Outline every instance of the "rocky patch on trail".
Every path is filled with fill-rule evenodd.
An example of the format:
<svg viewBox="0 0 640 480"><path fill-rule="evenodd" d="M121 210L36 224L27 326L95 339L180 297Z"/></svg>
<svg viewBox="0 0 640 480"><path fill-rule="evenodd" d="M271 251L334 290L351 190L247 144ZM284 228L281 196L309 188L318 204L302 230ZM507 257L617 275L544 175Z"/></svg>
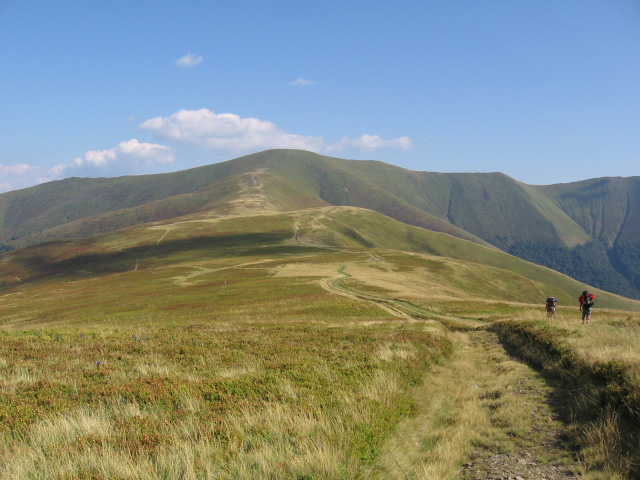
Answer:
<svg viewBox="0 0 640 480"><path fill-rule="evenodd" d="M472 480L561 480L582 478L565 465L536 462L527 451L516 454L508 454L500 453L485 457L470 459L463 469L462 478Z"/></svg>
<svg viewBox="0 0 640 480"><path fill-rule="evenodd" d="M555 398L540 388L539 381L534 381L532 377L524 377L507 386L505 392L488 391L479 395L479 400L498 400L504 395L510 395L525 399L524 405L529 411L529 432L507 433L513 445L507 450L493 452L486 450L479 451L469 456L461 472L461 478L467 480L562 480L582 478L579 465L571 461L572 456L567 449L566 438L566 424L562 421L570 416L567 407L560 398ZM486 407L492 410L500 408L501 403L487 403ZM562 457L564 462L557 461Z"/></svg>

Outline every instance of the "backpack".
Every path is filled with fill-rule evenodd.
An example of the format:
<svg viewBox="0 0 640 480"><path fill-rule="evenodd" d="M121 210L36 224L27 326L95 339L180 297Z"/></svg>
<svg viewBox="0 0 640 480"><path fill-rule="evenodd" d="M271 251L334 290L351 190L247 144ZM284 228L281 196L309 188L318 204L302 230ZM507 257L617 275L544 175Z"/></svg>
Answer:
<svg viewBox="0 0 640 480"><path fill-rule="evenodd" d="M595 298L593 294L589 294L584 300L582 306L583 304L583 307L589 308L593 306L594 302L594 298Z"/></svg>
<svg viewBox="0 0 640 480"><path fill-rule="evenodd" d="M546 299L546 303L547 307L554 307L555 305L555 298L551 297L549 297Z"/></svg>

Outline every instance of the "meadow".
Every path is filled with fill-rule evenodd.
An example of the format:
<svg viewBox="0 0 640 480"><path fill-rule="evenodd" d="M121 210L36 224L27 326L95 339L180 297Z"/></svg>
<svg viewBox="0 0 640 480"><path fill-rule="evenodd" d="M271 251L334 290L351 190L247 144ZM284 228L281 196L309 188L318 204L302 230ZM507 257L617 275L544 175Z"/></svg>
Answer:
<svg viewBox="0 0 640 480"><path fill-rule="evenodd" d="M52 306L52 281L32 285L3 299L4 327L0 335L0 465L3 478L356 478L362 465L375 457L382 441L398 421L412 410L409 390L418 384L428 366L449 354L452 347L444 332L431 326L405 324L374 307L329 293L313 282L273 276L270 272L279 261L237 257L234 269L227 259L197 267L137 270L103 277L57 283Z"/></svg>
<svg viewBox="0 0 640 480"><path fill-rule="evenodd" d="M326 208L307 212L218 219L200 215L123 230L82 241L52 243L6 253L0 259L0 278L4 285L0 299L0 478L76 479L201 478L230 479L483 478L485 462L502 455L517 465L522 458L534 458L539 472L580 472L587 478L604 478L618 466L601 463L588 443L567 445L557 440L558 432L571 432L570 419L562 419L550 398L565 395L553 381L508 354L500 344L501 334L486 330L500 320L545 326L541 300L553 291L568 306L570 280L532 279L512 269L494 251L478 246L486 264L445 257L438 248L470 256L458 244L432 243L431 253L415 252L423 238L401 235L408 252L382 246L368 249L361 242L379 242L363 227L352 232L340 227L358 212L339 208L334 218ZM597 358L587 333L574 324L574 311L562 306L553 332L567 341L567 348L594 365L603 358L625 354L623 361L633 365L632 351L638 332L633 311L598 310L590 327L603 339Z"/></svg>

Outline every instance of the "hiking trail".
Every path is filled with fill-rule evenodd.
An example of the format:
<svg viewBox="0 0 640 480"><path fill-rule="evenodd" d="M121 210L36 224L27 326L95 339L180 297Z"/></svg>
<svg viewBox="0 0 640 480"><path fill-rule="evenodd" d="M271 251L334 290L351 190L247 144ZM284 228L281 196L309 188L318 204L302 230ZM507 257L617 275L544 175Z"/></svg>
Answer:
<svg viewBox="0 0 640 480"><path fill-rule="evenodd" d="M456 330L447 329L447 334L454 344L454 354L425 375L425 382L413 392L416 414L403 420L387 439L378 458L367 473L366 478L383 479L508 479L519 480L532 479L561 480L581 478L581 468L574 453L564 445L563 440L567 425L561 420L566 416L561 402L555 399L555 390L541 374L526 364L510 356L494 334L470 319L439 315L405 301L357 292L341 284L345 279L353 278L347 271L349 265L382 260L378 255L370 254L371 258L342 264L334 277L321 279L320 285L330 292L356 300L372 303L395 317L408 321L431 323L434 319ZM483 439L481 431L492 437ZM460 467L460 458L465 458L464 466Z"/></svg>

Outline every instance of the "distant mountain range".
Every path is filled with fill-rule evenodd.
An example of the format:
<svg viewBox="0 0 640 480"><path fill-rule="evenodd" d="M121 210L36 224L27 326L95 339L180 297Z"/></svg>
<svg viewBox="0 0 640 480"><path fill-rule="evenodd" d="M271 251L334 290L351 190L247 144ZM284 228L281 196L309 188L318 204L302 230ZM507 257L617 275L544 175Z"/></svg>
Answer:
<svg viewBox="0 0 640 480"><path fill-rule="evenodd" d="M632 298L640 298L640 177L595 179L578 182L545 186L526 185L500 173L449 173L417 172L376 161L343 160L295 150L270 150L225 162L174 173L113 178L70 178L0 195L0 249L18 248L54 240L87 237L143 223L169 219L199 212L213 211L232 216L250 215L250 205L236 200L249 189L260 188L260 207L282 212L325 206L354 206L376 211L410 225L448 234L486 246L492 246L527 260L547 266L594 286Z"/></svg>

